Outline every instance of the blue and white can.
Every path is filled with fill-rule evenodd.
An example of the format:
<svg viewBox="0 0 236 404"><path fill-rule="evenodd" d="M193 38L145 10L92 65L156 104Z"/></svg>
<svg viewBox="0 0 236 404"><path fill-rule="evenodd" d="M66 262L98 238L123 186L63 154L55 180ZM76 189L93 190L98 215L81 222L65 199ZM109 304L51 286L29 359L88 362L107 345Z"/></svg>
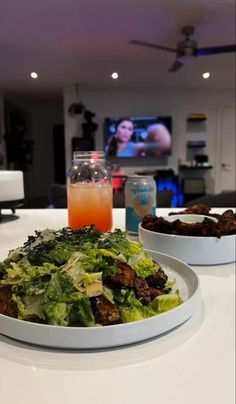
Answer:
<svg viewBox="0 0 236 404"><path fill-rule="evenodd" d="M144 216L149 214L156 215L156 183L152 176L145 176L133 175L128 177L125 186L125 195L126 217L126 229L129 233L138 234L138 228L139 224Z"/></svg>

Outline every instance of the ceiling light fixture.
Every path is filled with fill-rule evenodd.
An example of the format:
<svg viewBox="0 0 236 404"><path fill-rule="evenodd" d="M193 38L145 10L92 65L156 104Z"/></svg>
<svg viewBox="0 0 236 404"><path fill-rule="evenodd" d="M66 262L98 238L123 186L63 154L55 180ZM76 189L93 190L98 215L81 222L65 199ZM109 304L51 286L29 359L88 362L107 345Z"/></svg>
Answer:
<svg viewBox="0 0 236 404"><path fill-rule="evenodd" d="M119 76L117 72L113 72L111 75L112 79L118 79Z"/></svg>
<svg viewBox="0 0 236 404"><path fill-rule="evenodd" d="M204 79L208 79L210 77L210 73L208 72L206 72L202 74L202 76Z"/></svg>
<svg viewBox="0 0 236 404"><path fill-rule="evenodd" d="M33 79L37 79L38 78L38 74L35 72L31 72L31 78Z"/></svg>

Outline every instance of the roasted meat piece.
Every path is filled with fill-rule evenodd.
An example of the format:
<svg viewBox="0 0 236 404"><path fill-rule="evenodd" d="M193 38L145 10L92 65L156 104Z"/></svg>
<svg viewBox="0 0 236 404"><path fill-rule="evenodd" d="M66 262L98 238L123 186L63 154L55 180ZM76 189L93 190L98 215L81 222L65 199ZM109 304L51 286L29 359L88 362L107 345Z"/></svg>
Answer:
<svg viewBox="0 0 236 404"><path fill-rule="evenodd" d="M161 233L179 235L190 236L211 237L215 237L219 238L225 235L236 234L236 214L231 210L225 211L222 215L218 214L213 214L209 213L209 208L204 205L196 205L190 208L178 213L197 214L203 214L210 217L205 219L200 223L185 223L178 219L172 222L170 222L162 217L160 217L149 215L145 216L142 221L142 227L148 230L157 232ZM211 216L217 219L218 223L210 219ZM176 211L172 214L175 215Z"/></svg>
<svg viewBox="0 0 236 404"><path fill-rule="evenodd" d="M165 294L163 290L160 289L155 287L150 287L147 282L146 279L143 279L136 277L134 281L134 286L137 298L139 298L139 299L143 305L147 305L148 304L158 296L161 295Z"/></svg>
<svg viewBox="0 0 236 404"><path fill-rule="evenodd" d="M168 277L161 268L155 273L156 274L147 277L146 280L149 286L155 287L158 288L163 288L165 285L168 279Z"/></svg>
<svg viewBox="0 0 236 404"><path fill-rule="evenodd" d="M146 215L142 220L142 227L151 231L154 231L164 233L171 234L173 229L173 226L171 222L169 222L162 217L159 217L151 215Z"/></svg>
<svg viewBox="0 0 236 404"><path fill-rule="evenodd" d="M236 214L231 210L226 210L218 219L219 221L219 225L220 231L222 235L229 235L236 234Z"/></svg>
<svg viewBox="0 0 236 404"><path fill-rule="evenodd" d="M134 287L136 294L137 298L141 301L141 303L145 305L150 303L152 299L151 292L150 292L148 284L146 280L141 278L135 277L134 282Z"/></svg>
<svg viewBox="0 0 236 404"><path fill-rule="evenodd" d="M226 209L228 210L224 211L222 215L220 216L224 219L236 220L236 213L233 213L235 212L231 209Z"/></svg>
<svg viewBox="0 0 236 404"><path fill-rule="evenodd" d="M158 288L154 287L149 287L149 291L151 296L151 301L155 299L158 296L165 294L165 291L164 293L163 289Z"/></svg>
<svg viewBox="0 0 236 404"><path fill-rule="evenodd" d="M206 205L202 204L198 204L187 208L186 209L179 212L172 212L168 215L185 214L192 214L207 215L209 212L211 208Z"/></svg>
<svg viewBox="0 0 236 404"><path fill-rule="evenodd" d="M117 260L117 261L114 262L114 265L118 268L117 272L113 275L109 276L104 279L104 283L113 288L118 288L125 287L132 288L134 284L134 279L135 273L131 266L125 263L121 262Z"/></svg>
<svg viewBox="0 0 236 404"><path fill-rule="evenodd" d="M8 286L6 287L0 288L0 313L11 317L17 318L18 313L16 304L11 300L12 298L12 292L10 287Z"/></svg>
<svg viewBox="0 0 236 404"><path fill-rule="evenodd" d="M202 223L185 223L179 220L173 222L173 234L191 236L200 236L202 237L211 236L220 238L221 234L219 228L218 223L217 223L210 219L205 218Z"/></svg>
<svg viewBox="0 0 236 404"><path fill-rule="evenodd" d="M115 324L120 322L120 316L117 308L115 304L113 304L109 301L102 295L96 297L91 299L92 303L92 308L95 318L96 322L103 325L108 325Z"/></svg>

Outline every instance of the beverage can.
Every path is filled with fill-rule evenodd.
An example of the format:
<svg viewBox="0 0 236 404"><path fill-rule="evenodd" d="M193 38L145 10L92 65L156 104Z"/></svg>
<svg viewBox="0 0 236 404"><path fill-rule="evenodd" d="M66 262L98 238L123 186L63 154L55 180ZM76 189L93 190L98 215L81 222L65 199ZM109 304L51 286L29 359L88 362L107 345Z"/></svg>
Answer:
<svg viewBox="0 0 236 404"><path fill-rule="evenodd" d="M137 234L139 224L144 216L150 214L155 215L156 211L156 183L151 176L137 176L129 176L126 182L125 187L125 196L126 218L126 230L130 233Z"/></svg>

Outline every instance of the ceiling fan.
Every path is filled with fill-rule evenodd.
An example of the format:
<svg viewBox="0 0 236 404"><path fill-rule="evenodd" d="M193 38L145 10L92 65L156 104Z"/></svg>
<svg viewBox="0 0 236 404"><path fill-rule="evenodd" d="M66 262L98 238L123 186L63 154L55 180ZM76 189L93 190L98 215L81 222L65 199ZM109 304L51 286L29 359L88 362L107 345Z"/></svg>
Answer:
<svg viewBox="0 0 236 404"><path fill-rule="evenodd" d="M176 54L176 59L170 68L168 72L175 72L179 70L183 65L189 63L194 57L198 57L210 55L217 54L227 53L236 51L236 44L219 46L210 47L202 48L198 48L198 43L194 40L190 39L190 36L194 34L194 26L186 26L181 29L182 34L186 36L185 40L178 42L176 48L172 48L165 46L158 45L138 40L130 40L129 43L131 44L153 48L155 49L168 51Z"/></svg>

